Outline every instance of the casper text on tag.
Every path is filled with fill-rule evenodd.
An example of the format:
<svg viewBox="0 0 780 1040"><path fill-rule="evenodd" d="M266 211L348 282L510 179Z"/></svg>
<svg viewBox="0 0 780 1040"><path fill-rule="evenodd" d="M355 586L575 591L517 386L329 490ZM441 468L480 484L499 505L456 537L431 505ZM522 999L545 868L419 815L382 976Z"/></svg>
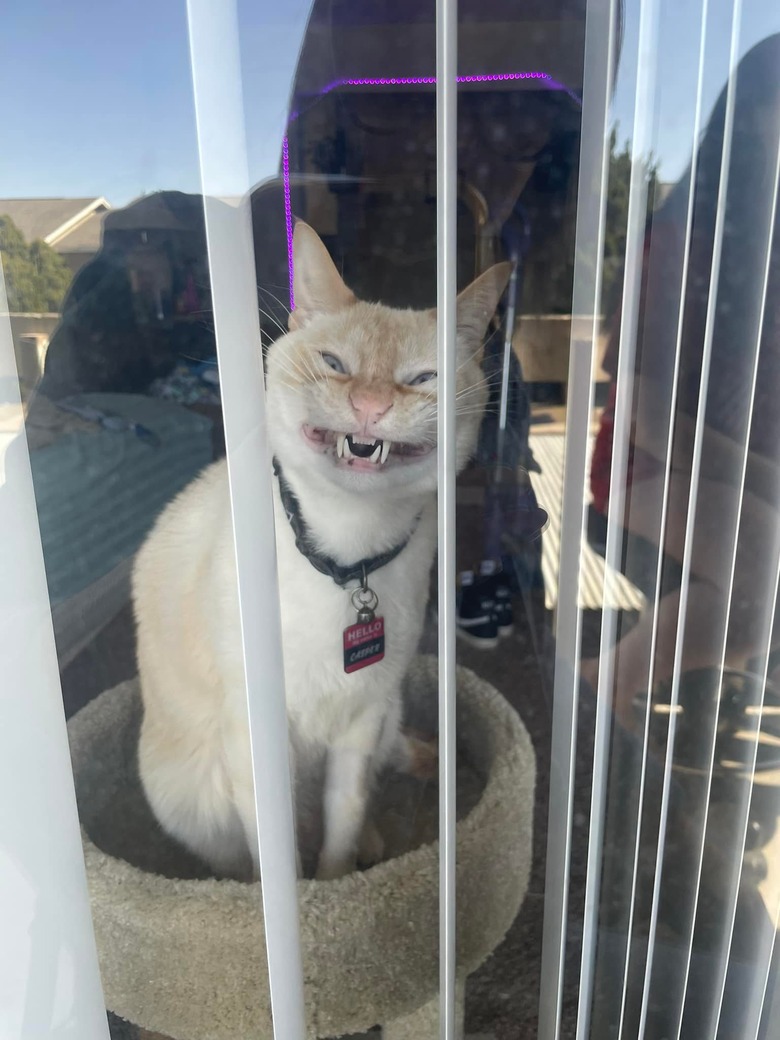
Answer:
<svg viewBox="0 0 780 1040"><path fill-rule="evenodd" d="M344 669L346 673L350 673L375 663L383 659L385 648L384 617L376 617L372 620L367 622L359 622L347 627L343 634L344 658Z"/></svg>

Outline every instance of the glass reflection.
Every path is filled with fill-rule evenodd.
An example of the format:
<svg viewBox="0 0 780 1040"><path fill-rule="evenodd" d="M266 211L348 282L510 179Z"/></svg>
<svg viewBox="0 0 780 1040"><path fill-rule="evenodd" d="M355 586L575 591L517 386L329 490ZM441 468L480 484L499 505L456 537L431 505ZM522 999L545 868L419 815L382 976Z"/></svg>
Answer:
<svg viewBox="0 0 780 1040"><path fill-rule="evenodd" d="M777 868L780 663L774 620L778 567L778 245L775 197L780 116L778 27L758 3L745 3L733 90L733 130L727 117L730 1L661 3L654 152L645 158L648 198L625 514L608 516L614 418L636 64L638 3L618 4L621 44L615 70L604 264L603 319L593 413L587 541L583 546L582 675L564 1030L573 1031L576 1012L602 608L617 610L608 795L592 1036L636 1036L645 999L648 1035L715 1036L756 1034L780 908ZM163 507L225 450L184 9L139 8L131 26L114 14L99 23L84 2L62 16L39 3L14 16L13 52L41 54L42 79L9 60L12 82L25 82L24 101L6 105L4 132L15 163L0 178L0 238L67 715L137 674L129 579L135 555ZM509 926L505 940L470 978L465 993L465 1031L506 1039L532 1033L537 1023L549 782L551 694L567 408L584 387L568 386L569 343L583 338L571 311L583 76L585 4L462 0L458 124L458 288L503 259L515 265L509 288L489 327L482 366L489 392L474 459L458 483L459 660L511 704L533 743L537 786L511 803L533 840L527 885L492 864ZM264 4L240 4L248 147L257 185L251 196L258 309L265 357L289 326L294 218L315 228L344 280L361 298L421 309L435 306L436 199L434 6L406 1L365 8L349 0L318 0L310 11L301 54L292 53L290 19ZM125 788L93 812L93 837L119 859L195 881L207 867L163 839L130 773ZM437 791L430 760L427 778L395 792L383 779L385 859L433 840ZM487 777L463 766L458 814L474 810ZM602 561L609 522L622 531L622 566L616 575ZM19 406L0 403L0 450L18 434ZM431 603L419 633L422 652L436 653L436 602ZM263 72L254 53L271 38L279 56ZM119 805L130 823L119 840L106 831ZM426 740L435 733L435 717L427 711L414 723ZM674 740L667 794L664 769L673 719Z"/></svg>

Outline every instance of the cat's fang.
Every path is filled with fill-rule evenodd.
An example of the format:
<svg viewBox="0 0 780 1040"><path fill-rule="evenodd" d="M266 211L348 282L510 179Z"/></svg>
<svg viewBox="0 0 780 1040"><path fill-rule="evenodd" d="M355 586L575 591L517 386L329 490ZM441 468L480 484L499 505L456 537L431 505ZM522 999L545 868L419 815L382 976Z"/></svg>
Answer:
<svg viewBox="0 0 780 1040"><path fill-rule="evenodd" d="M370 457L370 461L375 464L380 463L380 457L382 453L383 449L383 442L378 440L376 447L374 451Z"/></svg>
<svg viewBox="0 0 780 1040"><path fill-rule="evenodd" d="M384 464L386 462L391 446L391 442L388 440L383 440L381 443L381 451L380 464Z"/></svg>
<svg viewBox="0 0 780 1040"><path fill-rule="evenodd" d="M341 458L344 456L345 448L346 435L342 433L338 433L336 441L336 449L337 457Z"/></svg>
<svg viewBox="0 0 780 1040"><path fill-rule="evenodd" d="M353 458L353 454L350 448L348 437L345 434L342 439L342 443L341 452L343 458L347 460ZM341 437L343 435L338 435Z"/></svg>

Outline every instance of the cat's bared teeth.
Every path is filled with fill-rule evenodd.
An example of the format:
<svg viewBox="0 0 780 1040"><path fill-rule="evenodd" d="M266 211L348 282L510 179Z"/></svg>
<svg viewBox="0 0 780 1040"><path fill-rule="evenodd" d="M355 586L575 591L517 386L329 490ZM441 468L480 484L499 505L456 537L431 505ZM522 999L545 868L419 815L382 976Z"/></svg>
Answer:
<svg viewBox="0 0 780 1040"><path fill-rule="evenodd" d="M337 457L341 458L344 456L345 450L346 435L340 432L337 436L336 445L336 449Z"/></svg>
<svg viewBox="0 0 780 1040"><path fill-rule="evenodd" d="M381 451L380 464L384 464L386 462L391 446L391 442L388 440L383 440L381 443Z"/></svg>
<svg viewBox="0 0 780 1040"><path fill-rule="evenodd" d="M341 442L341 454L344 459L349 459L354 458L350 448L349 443L348 437L345 435L339 435Z"/></svg>
<svg viewBox="0 0 780 1040"><path fill-rule="evenodd" d="M378 442L374 451L370 457L370 461L375 464L379 463L380 459L383 449L383 441Z"/></svg>

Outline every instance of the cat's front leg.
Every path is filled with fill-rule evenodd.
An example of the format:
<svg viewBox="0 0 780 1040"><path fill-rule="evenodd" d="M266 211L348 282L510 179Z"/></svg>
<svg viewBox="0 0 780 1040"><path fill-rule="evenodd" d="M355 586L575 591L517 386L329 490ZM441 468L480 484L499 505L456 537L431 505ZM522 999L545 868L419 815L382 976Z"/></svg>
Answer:
<svg viewBox="0 0 780 1040"><path fill-rule="evenodd" d="M330 749L327 760L324 799L324 839L318 862L317 879L326 880L343 876L355 869L357 848L366 813L369 789L370 754L347 747L337 746Z"/></svg>
<svg viewBox="0 0 780 1040"><path fill-rule="evenodd" d="M226 756L229 760L231 769L231 781L235 807L240 818L252 860L254 880L261 880L260 859L251 752L248 730L243 733L239 730L232 740L226 743ZM300 850L296 839L296 871L298 879L304 877ZM296 762L294 747L290 745L290 766L291 780L295 777ZM295 815L295 800L292 808ZM295 788L293 781L293 794Z"/></svg>
<svg viewBox="0 0 780 1040"><path fill-rule="evenodd" d="M383 719L366 713L327 751L324 799L324 839L318 862L317 879L324 880L340 877L355 870L358 846L363 829L374 775L374 760L383 726Z"/></svg>
<svg viewBox="0 0 780 1040"><path fill-rule="evenodd" d="M254 791L250 776L249 781L236 788L235 794L236 806L243 825L244 831L250 850L253 869L253 880L257 881L261 879L259 847L257 831ZM304 877L303 865L300 851L297 840L295 844L296 864L296 875L299 879Z"/></svg>

